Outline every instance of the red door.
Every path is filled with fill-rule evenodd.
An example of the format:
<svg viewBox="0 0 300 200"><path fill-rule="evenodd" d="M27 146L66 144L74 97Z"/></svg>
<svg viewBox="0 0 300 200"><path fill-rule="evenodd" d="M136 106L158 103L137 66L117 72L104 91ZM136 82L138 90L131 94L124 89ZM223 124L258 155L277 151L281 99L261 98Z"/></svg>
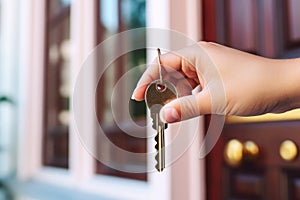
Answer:
<svg viewBox="0 0 300 200"><path fill-rule="evenodd" d="M278 121L255 121L243 123L226 123L221 136L217 144L207 158L207 196L209 200L226 199L279 199L300 199L300 158L298 155L300 144L300 121L284 118ZM204 40L214 41L239 49L263 56L275 58L300 57L300 11L300 0L203 0L204 20Z"/></svg>

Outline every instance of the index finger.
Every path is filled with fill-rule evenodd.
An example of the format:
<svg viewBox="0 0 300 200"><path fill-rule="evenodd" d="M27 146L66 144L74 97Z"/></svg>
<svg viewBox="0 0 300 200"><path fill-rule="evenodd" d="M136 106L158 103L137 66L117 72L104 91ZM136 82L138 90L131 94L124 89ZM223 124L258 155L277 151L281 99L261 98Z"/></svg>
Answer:
<svg viewBox="0 0 300 200"><path fill-rule="evenodd" d="M149 84L155 80L159 79L159 71L158 67L157 58L156 58L152 65L149 66L144 73L138 82L132 96L132 99L139 101L145 100L144 99L144 97L146 89ZM160 60L161 58L161 64L163 69L168 71L168 68L174 71L175 70L180 70L181 68L181 57L173 53L169 53L161 55Z"/></svg>

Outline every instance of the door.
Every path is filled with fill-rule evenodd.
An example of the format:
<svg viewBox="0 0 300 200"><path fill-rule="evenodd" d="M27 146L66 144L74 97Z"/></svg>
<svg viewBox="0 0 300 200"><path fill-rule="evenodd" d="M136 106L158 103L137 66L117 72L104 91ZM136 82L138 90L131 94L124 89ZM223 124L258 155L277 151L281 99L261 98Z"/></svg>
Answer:
<svg viewBox="0 0 300 200"><path fill-rule="evenodd" d="M293 118L288 114L279 119L264 117L240 122L239 118L228 118L218 142L206 159L207 181L207 200L226 199L300 199L300 159L298 153L300 142L300 123L298 115ZM204 40L213 41L255 54L273 58L281 58L300 57L300 14L297 10L300 6L300 1L294 0L203 0L204 20Z"/></svg>

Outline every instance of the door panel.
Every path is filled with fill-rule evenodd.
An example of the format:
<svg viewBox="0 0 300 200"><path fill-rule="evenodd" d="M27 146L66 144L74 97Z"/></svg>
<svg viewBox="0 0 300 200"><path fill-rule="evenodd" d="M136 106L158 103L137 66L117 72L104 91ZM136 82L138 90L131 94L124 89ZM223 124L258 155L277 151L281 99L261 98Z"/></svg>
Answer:
<svg viewBox="0 0 300 200"><path fill-rule="evenodd" d="M298 0L286 0L283 5L284 9L283 15L283 26L286 31L284 34L285 44L285 49L283 50L287 50L299 47L300 45L300 28L299 24L300 14L299 9L300 5L300 1Z"/></svg>
<svg viewBox="0 0 300 200"><path fill-rule="evenodd" d="M257 44L258 38L258 18L257 20L258 13L257 6L257 2L252 0L246 0L242 1L238 0L229 0L227 6L225 9L225 16L227 16L227 31L226 35L227 35L228 42L232 47L251 52L257 53L258 49L258 42Z"/></svg>
<svg viewBox="0 0 300 200"><path fill-rule="evenodd" d="M222 178L222 183L225 187L222 189L224 194L223 199L290 199L289 197L298 195L297 192L299 188L298 182L299 183L300 169L299 170L300 162L298 152L294 159L290 161L283 159L280 154L280 148L283 142L288 140L296 142L295 143L299 151L300 139L300 123L297 121L287 121L283 122L248 123L244 124L226 124L221 137L222 142L223 156L226 152L224 150L229 141L236 139L243 144L248 141L252 141L259 147L259 152L256 158L250 159L244 152L242 160L240 164L236 166L229 165L223 158L222 169L223 173Z"/></svg>
<svg viewBox="0 0 300 200"><path fill-rule="evenodd" d="M300 162L299 153L293 151L299 151L300 143L300 120L290 120L283 118L282 121L237 123L226 123L220 138L215 146L206 159L207 180L207 199L211 200L228 199L262 199L266 200L271 199L300 199ZM208 41L213 41L252 53L268 57L275 58L300 57L300 19L300 13L298 10L300 2L296 0L203 0L203 19L204 39ZM233 140L235 145L229 156L227 155L229 142ZM241 160L232 162L228 161L230 157ZM255 154L252 154L251 149L256 149ZM246 146L251 142L250 149ZM286 159L293 154L292 159ZM285 144L284 141L290 141Z"/></svg>
<svg viewBox="0 0 300 200"><path fill-rule="evenodd" d="M245 0L241 1L237 0L203 0L203 30L204 40L209 41L213 41L242 50L268 57L277 58L285 57L290 51L294 52L295 50L300 48L300 20L300 12L297 11L300 3L298 0ZM300 53L294 55L294 57L300 54Z"/></svg>
<svg viewBox="0 0 300 200"><path fill-rule="evenodd" d="M227 168L228 169L225 168L228 174L227 176L223 177L229 181L229 186L228 184L226 190L227 188L228 193L226 195L227 198L239 198L258 199L262 199L264 195L264 171L262 170L255 170L243 169L235 170L234 172Z"/></svg>
<svg viewBox="0 0 300 200"><path fill-rule="evenodd" d="M285 171L284 169L285 187L285 191L291 191L285 195L289 198L287 199L292 199L299 200L300 198L300 176L299 172L290 169L286 169Z"/></svg>

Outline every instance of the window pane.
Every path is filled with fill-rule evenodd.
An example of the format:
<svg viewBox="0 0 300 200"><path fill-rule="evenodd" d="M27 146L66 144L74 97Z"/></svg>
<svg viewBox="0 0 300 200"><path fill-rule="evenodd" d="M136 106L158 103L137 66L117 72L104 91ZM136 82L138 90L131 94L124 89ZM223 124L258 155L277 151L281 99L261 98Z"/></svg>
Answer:
<svg viewBox="0 0 300 200"><path fill-rule="evenodd" d="M98 83L97 94L98 99L97 112L99 122L105 133L112 143L121 148L128 151L142 153L146 153L146 139L137 138L129 135L123 131L115 124L115 120L112 115L111 102L111 94L116 84L123 75L131 69L135 67L146 63L146 49L139 49L121 56L110 65ZM98 18L98 26L97 33L98 43L102 42L108 37L112 35L132 28L145 27L146 23L145 14L145 0L97 0L99 7L97 16ZM118 110L118 116L124 125L128 124L129 119L123 117L124 113L130 110L131 118L138 124L145 127L146 117L146 110L144 102L139 102L131 101L128 109L127 103L130 98L128 92L124 92L134 87L143 70L140 71L136 70L135 73L128 77L128 81L122 87L120 102L120 107ZM121 172L110 168L97 161L97 173L141 180L146 180L147 176L146 173L140 174L134 174ZM107 153L110 160L120 166L133 168L146 169L147 164L146 160L130 160L121 156ZM97 148L101 151L110 152L109 146L101 143L101 138L98 138ZM146 47L146 34L141 38L136 38L144 42ZM139 135L146 135L146 128ZM119 44L111 48L117 49Z"/></svg>
<svg viewBox="0 0 300 200"><path fill-rule="evenodd" d="M68 166L68 138L69 133L68 129L69 125L69 99L70 95L69 76L69 65L70 57L69 59L70 23L70 9L68 1L56 0L47 0L48 5L46 8L47 13L46 20L47 18L46 29L46 43L45 56L46 60L45 65L45 98L44 125L45 131L43 148L44 152L43 157L44 165L49 166L67 168Z"/></svg>

